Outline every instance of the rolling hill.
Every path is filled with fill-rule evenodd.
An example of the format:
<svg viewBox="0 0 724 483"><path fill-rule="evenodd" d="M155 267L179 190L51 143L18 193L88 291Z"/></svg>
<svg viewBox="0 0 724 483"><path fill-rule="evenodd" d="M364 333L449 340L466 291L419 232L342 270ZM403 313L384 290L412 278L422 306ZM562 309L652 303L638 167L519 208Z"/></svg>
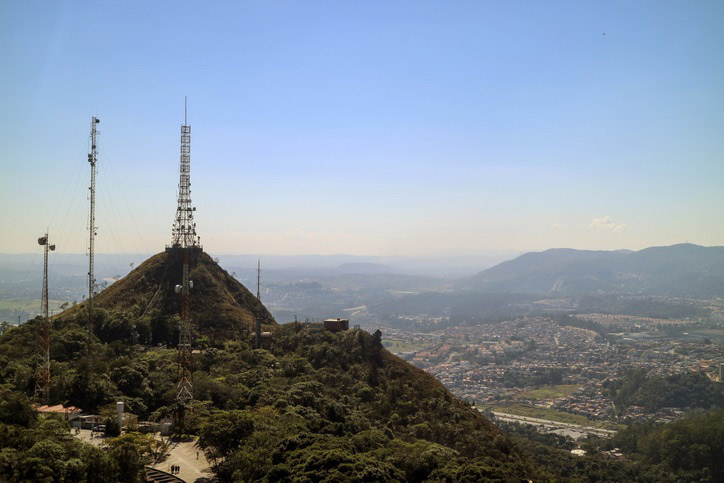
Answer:
<svg viewBox="0 0 724 483"><path fill-rule="evenodd" d="M194 282L190 298L191 322L197 333L215 339L235 338L241 332L252 327L255 317L261 318L263 324L275 324L274 319L264 305L245 287L216 263L208 254L199 251L191 260L189 277ZM123 312L132 318L150 317L158 319L172 317L180 312L180 297L175 291L175 286L181 283L183 260L177 252L161 252L146 260L126 276L108 287L94 298L94 306L110 312ZM76 315L87 306L83 303L61 314L60 318L70 315Z"/></svg>
<svg viewBox="0 0 724 483"><path fill-rule="evenodd" d="M486 270L459 282L458 287L493 293L530 293L563 296L598 294L658 295L707 297L724 295L724 247L706 247L690 244L681 244L665 247L652 247L637 251L591 251L568 249L555 249L525 254Z"/></svg>
<svg viewBox="0 0 724 483"><path fill-rule="evenodd" d="M198 252L190 273L194 283L191 310L194 324L193 399L185 431L199 437L199 446L212 461L215 474L221 481L515 481L549 477L475 408L453 396L437 379L383 349L381 331L371 334L359 329L333 333L313 324L276 324L262 304L206 254ZM49 403L79 406L87 413L102 413L119 401L142 420L158 420L172 415L176 406L177 361L172 331L160 346L157 337L133 336L145 323L166 320L173 329L179 302L173 288L181 276L181 261L175 253L164 252L152 257L96 297L98 309L92 360L86 357L84 305L78 305L53 319L51 338L52 380ZM0 335L0 405L33 395L37 318ZM253 349L251 332L243 329L255 315L263 317L272 336L264 349ZM18 453L18 461L0 468L0 478L15 474L25 453Z"/></svg>

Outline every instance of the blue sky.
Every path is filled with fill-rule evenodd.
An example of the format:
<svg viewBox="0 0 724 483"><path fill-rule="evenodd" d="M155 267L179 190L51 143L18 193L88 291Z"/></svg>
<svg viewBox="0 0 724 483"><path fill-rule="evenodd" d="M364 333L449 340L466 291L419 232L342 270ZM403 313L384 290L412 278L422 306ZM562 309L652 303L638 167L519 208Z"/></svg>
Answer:
<svg viewBox="0 0 724 483"><path fill-rule="evenodd" d="M598 249L637 248L688 241L705 245L724 245L724 54L724 3L719 1L431 2L34 2L0 3L0 102L0 211L6 235L0 239L0 253L29 252L47 226L66 251L83 252L85 246L88 133L92 114L100 118L98 251L155 252L170 240L177 185L179 126L183 120L183 96L189 96L189 122L192 126L192 188L199 232L208 251L219 253L422 255L499 249L535 250L561 246Z"/></svg>

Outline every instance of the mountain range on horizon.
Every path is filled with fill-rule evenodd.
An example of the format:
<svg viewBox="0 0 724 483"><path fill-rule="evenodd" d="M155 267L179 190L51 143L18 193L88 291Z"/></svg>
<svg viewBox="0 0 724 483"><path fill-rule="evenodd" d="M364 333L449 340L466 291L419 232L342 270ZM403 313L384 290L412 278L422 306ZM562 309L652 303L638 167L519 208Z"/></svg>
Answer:
<svg viewBox="0 0 724 483"><path fill-rule="evenodd" d="M512 260L506 261L470 277L460 280L456 287L486 292L511 293L530 293L569 296L608 293L680 296L724 296L724 247L706 247L686 243L668 246L652 247L636 251L623 250L607 251L576 250L562 248L524 254Z"/></svg>

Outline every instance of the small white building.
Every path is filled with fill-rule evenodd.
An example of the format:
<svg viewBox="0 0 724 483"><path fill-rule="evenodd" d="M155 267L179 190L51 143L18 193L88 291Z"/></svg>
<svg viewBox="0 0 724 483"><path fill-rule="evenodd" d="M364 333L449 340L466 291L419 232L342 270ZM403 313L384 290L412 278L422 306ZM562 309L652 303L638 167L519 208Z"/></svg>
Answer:
<svg viewBox="0 0 724 483"><path fill-rule="evenodd" d="M74 424L71 425L74 427L79 427L82 429L95 429L98 425L103 424L106 418L99 415L83 415L78 417Z"/></svg>

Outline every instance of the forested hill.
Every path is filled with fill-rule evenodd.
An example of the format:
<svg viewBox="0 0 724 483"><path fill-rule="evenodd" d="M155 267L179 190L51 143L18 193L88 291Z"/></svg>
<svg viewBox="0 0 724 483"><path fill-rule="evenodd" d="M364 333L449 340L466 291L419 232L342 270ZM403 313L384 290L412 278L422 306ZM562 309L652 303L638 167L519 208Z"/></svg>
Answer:
<svg viewBox="0 0 724 483"><path fill-rule="evenodd" d="M98 327L114 314L122 314L128 322L136 321L136 327L141 329L141 339L149 331L147 342L160 343L175 343L177 320L173 320L180 311L180 296L175 291L175 286L181 283L183 262L181 252L172 251L160 253L146 260L125 277L109 286L94 298L94 306L106 310L99 315ZM196 251L190 258L190 278L193 282L190 299L191 322L196 335L221 340L237 337L240 333L250 330L256 316L265 324L275 324L273 317L262 303L245 287L221 267L206 252ZM83 317L86 307L85 302L65 312L60 317ZM99 327L101 339L107 334Z"/></svg>
<svg viewBox="0 0 724 483"><path fill-rule="evenodd" d="M706 247L690 244L680 244L666 247L653 247L637 251L591 251L567 249L553 249L541 252L529 253L498 265L460 282L459 286L480 291L500 293L532 293L568 296L604 293L618 293L650 295L691 296L724 296L724 247Z"/></svg>
<svg viewBox="0 0 724 483"><path fill-rule="evenodd" d="M271 327L274 340L268 349L251 349L249 339L231 340L204 348L194 359L194 404L188 431L200 436L200 444L214 463L215 474L223 481L417 481L484 481L488 479L513 481L551 477L532 464L509 439L474 408L457 399L434 378L387 352L381 345L381 334L355 330L338 333L295 323ZM89 412L112 412L114 401L122 400L142 420L171 416L175 402L176 356L174 348L149 348L125 342L96 343L90 376L85 368L81 324L56 321L53 332L51 402L76 405ZM35 319L0 336L0 397L21 408L21 399L33 393L34 332ZM34 455L28 439L13 439L6 443L17 449L0 468L0 480L23 466L26 455ZM8 424L32 424L11 419L0 423L0 439ZM49 460L42 463L47 473L63 463ZM58 448L58 459L69 457Z"/></svg>
<svg viewBox="0 0 724 483"><path fill-rule="evenodd" d="M510 440L474 408L457 399L434 378L383 349L382 334L353 330L334 334L320 327L297 324L277 325L260 302L204 253L197 252L191 260L193 287L191 302L193 357L193 409L184 431L199 437L199 443L214 464L214 473L223 481L323 481L421 481L427 479L454 481L482 481L488 479L517 481L550 476L530 462ZM114 403L123 400L128 410L143 420L157 421L173 415L176 405L178 316L179 298L174 289L181 276L181 256L172 252L156 255L96 297L91 361L86 358L86 304L71 309L52 319L50 404L74 405L91 414L109 414L108 427L112 427ZM2 407L11 407L10 413L28 414L29 400L35 387L36 330L40 317L0 335L0 440L7 425L19 426L13 430L29 436L0 442L15 452L0 465L0 479L30 479L63 472L63 460L83 453L78 446L59 441L54 457L34 466L27 463L37 454L32 436L39 430L34 418L2 418ZM261 315L272 340L265 349L253 349L250 327L254 315ZM123 454L136 462L105 468L109 474L134 466L140 473L147 450L126 448ZM92 481L93 461L80 458L73 473Z"/></svg>

